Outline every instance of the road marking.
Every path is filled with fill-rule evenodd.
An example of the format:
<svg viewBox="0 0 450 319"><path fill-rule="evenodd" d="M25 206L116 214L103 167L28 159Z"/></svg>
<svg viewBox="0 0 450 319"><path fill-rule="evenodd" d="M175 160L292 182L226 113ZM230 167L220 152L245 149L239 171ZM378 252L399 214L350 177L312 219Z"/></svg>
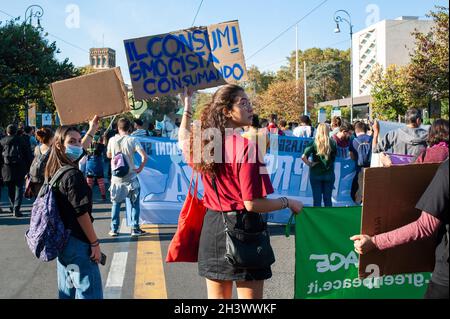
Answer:
<svg viewBox="0 0 450 319"><path fill-rule="evenodd" d="M104 292L104 299L120 299L121 297L122 289L125 276L126 265L127 263L128 252L117 252L119 253L114 253L109 272Z"/></svg>
<svg viewBox="0 0 450 319"><path fill-rule="evenodd" d="M122 287L123 285L125 275L126 265L128 254L128 252L117 252L119 253L114 253L108 277L106 284L106 287Z"/></svg>
<svg viewBox="0 0 450 319"><path fill-rule="evenodd" d="M135 285L134 298L137 299L167 299L167 292L164 273L163 262L159 237L159 230L157 225L147 225L142 227L143 230L147 231L147 235L140 237L138 241L137 250Z"/></svg>
<svg viewBox="0 0 450 319"><path fill-rule="evenodd" d="M114 253L104 291L104 299L120 299L121 297L123 284L125 276L130 241L122 241L118 246L119 252ZM131 230L131 227L127 226L125 217L121 223L119 231L120 234L130 234Z"/></svg>
<svg viewBox="0 0 450 319"><path fill-rule="evenodd" d="M131 234L131 226L127 226L127 223L126 218L123 218L121 224L119 231L120 234L126 233L127 234Z"/></svg>

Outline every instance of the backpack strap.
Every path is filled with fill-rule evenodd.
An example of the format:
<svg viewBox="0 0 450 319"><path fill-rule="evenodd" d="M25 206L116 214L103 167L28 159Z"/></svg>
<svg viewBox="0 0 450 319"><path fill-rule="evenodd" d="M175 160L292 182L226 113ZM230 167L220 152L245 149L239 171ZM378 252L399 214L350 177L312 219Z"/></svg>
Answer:
<svg viewBox="0 0 450 319"><path fill-rule="evenodd" d="M67 165L65 166L64 166L59 169L58 170L52 178L48 184L50 187L54 187L55 185L62 176L67 172L73 169L75 169L73 166Z"/></svg>

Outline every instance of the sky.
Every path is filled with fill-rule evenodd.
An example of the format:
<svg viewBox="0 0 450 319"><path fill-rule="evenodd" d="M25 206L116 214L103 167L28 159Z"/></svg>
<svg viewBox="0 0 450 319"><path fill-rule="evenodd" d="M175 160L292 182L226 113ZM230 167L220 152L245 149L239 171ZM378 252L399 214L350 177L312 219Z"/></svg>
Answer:
<svg viewBox="0 0 450 319"><path fill-rule="evenodd" d="M125 82L130 83L123 41L128 39L165 33L191 27L195 19L195 26L202 26L232 20L239 20L247 66L255 65L262 71L277 71L282 65L286 65L286 59L296 48L296 34L294 26L281 36L279 35L300 20L298 27L299 49L304 50L311 47L347 49L350 45L349 28L345 25L341 27L342 31L339 35L333 32L336 26L333 20L334 13L338 10L346 10L350 13L355 33L376 22L387 19L394 19L400 16L418 16L422 19L426 19L425 15L437 5L448 6L449 0L293 0L202 0L126 0L74 0L70 1L42 0L29 1L19 0L0 0L0 22L11 19L10 15L24 17L26 8L33 4L40 4L45 11L40 23L48 34L48 39L56 42L61 51L57 58L61 60L68 58L76 66L89 65L89 49L93 47L109 47L116 50L117 65L121 67ZM280 37L267 47L264 47L278 36Z"/></svg>

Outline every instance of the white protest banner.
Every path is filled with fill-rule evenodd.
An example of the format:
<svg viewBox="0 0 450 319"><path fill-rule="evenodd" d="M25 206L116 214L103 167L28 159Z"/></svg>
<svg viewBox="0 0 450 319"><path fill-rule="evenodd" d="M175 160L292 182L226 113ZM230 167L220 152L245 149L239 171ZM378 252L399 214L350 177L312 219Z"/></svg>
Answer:
<svg viewBox="0 0 450 319"><path fill-rule="evenodd" d="M126 40L124 42L133 89L134 95L137 100L144 100L154 97L172 95L182 92L184 87L189 87L196 90L214 87L228 83L234 83L247 78L242 42L240 34L238 21L232 21L205 27L199 27L158 35Z"/></svg>

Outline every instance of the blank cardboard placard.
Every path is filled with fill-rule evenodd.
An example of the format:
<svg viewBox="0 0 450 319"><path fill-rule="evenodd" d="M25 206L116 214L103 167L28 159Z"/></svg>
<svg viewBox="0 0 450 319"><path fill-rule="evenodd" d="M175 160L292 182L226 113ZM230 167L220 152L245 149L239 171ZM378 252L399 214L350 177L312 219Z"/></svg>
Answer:
<svg viewBox="0 0 450 319"><path fill-rule="evenodd" d="M372 236L394 230L417 220L422 213L415 206L431 182L440 164L414 164L401 166L370 168L366 169L364 175L364 200L361 233ZM379 267L380 276L386 275L402 274L433 271L436 240L430 239L411 243L398 247L381 251L376 250L360 256L359 271L359 277L365 278L372 274L374 265Z"/></svg>
<svg viewBox="0 0 450 319"><path fill-rule="evenodd" d="M238 21L232 21L205 27L198 27L157 35L125 40L124 43L134 95L137 100L145 100L159 96L175 95L182 92L185 86L196 90L214 87L228 83L234 83L247 79L246 69L241 36Z"/></svg>
<svg viewBox="0 0 450 319"><path fill-rule="evenodd" d="M61 125L70 125L84 123L92 119L95 114L101 117L110 116L120 114L129 111L130 108L123 79L119 67L107 70L101 71L91 74L57 82L51 84L51 89L55 105L61 121Z"/></svg>

